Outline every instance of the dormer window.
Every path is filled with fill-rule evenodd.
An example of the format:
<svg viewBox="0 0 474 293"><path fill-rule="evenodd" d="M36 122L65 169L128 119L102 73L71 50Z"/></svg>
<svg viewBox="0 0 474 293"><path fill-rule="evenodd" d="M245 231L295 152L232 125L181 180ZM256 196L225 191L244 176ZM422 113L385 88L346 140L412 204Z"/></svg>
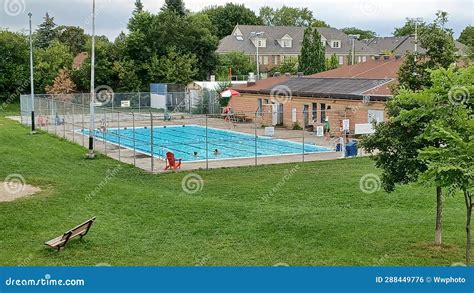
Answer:
<svg viewBox="0 0 474 293"><path fill-rule="evenodd" d="M252 40L253 44L256 46L258 45L259 48L266 48L266 39L264 38L257 38L257 40L253 39Z"/></svg>
<svg viewBox="0 0 474 293"><path fill-rule="evenodd" d="M332 40L331 45L332 48L341 48L341 42L338 40Z"/></svg>
<svg viewBox="0 0 474 293"><path fill-rule="evenodd" d="M281 47L286 48L291 48L292 46L293 39L287 34L279 40L278 41Z"/></svg>
<svg viewBox="0 0 474 293"><path fill-rule="evenodd" d="M236 36L236 39L239 41L243 41L244 40L243 36Z"/></svg>

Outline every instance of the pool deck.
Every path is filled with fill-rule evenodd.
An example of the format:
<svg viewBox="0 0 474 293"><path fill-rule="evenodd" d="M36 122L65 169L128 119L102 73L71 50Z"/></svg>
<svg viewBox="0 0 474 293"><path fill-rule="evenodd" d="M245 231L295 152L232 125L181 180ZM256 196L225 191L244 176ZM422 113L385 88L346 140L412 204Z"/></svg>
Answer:
<svg viewBox="0 0 474 293"><path fill-rule="evenodd" d="M326 153L303 154L262 157L256 157L216 160L210 157L208 161L183 162L181 170L186 171L201 169L207 169L263 165L317 161L328 160L333 160L341 158L341 152L324 152ZM134 165L148 172L159 173L163 172L166 164L164 160L123 147L105 141L95 140L95 150L112 158L128 164ZM89 124L75 121L88 121L89 117L85 116L72 117L68 115L65 125L45 125L40 128L57 136L65 138L86 148L88 147L88 137L77 133L77 129L88 128ZM300 143L304 142L332 149L335 147L335 139L329 141L322 137L317 137L314 133L301 130L291 130L284 128L276 128L274 138L288 140ZM229 123L219 118L208 118L207 123L208 127L234 131L254 135L256 131L258 136L264 136L265 132L264 127L255 127L255 123ZM206 121L205 117L193 117L195 116L183 119L175 119L171 121L154 121L154 127L169 125L192 125L206 126ZM107 127L112 128L133 127L132 121L128 119L122 119L119 121L112 121ZM150 120L145 120L135 119L135 127L150 127ZM20 122L22 118L18 117L7 117L10 119ZM100 125L100 122L96 122L96 126Z"/></svg>

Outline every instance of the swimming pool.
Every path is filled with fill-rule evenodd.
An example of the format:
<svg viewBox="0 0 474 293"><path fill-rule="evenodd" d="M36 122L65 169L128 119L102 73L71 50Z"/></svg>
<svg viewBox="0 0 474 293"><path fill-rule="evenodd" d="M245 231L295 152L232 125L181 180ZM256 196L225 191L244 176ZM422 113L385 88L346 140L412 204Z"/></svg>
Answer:
<svg viewBox="0 0 474 293"><path fill-rule="evenodd" d="M155 127L153 130L153 155L163 158L167 151L173 152L176 158L186 161L201 161L206 159L206 128L198 125L181 125L177 126ZM245 158L251 158L255 156L255 136L244 133L214 128L207 128L208 144L208 160L215 160ZM152 153L151 143L151 132L150 128L135 128L135 132L132 128L109 128L106 134L99 131L95 131L95 137L100 140L115 144L119 144L123 147L129 148L148 155ZM303 144L287 140L259 136L257 140L257 153L259 157L297 154L301 154L303 150ZM305 143L304 148L305 154L330 152L333 151L327 148L308 143ZM89 130L85 129L80 131L83 135L89 135ZM218 154L213 153L217 148Z"/></svg>

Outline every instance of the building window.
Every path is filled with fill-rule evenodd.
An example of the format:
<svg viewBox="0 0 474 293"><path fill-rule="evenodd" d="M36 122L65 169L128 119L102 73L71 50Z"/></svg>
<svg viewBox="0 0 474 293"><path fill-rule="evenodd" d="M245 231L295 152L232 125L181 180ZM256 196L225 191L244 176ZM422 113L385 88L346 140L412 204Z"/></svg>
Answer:
<svg viewBox="0 0 474 293"><path fill-rule="evenodd" d="M265 105L269 105L269 99L264 99L264 103Z"/></svg>
<svg viewBox="0 0 474 293"><path fill-rule="evenodd" d="M360 55L359 57L358 55L357 62L357 63L361 63L361 59L362 60Z"/></svg>
<svg viewBox="0 0 474 293"><path fill-rule="evenodd" d="M318 105L317 103L313 103L312 106L312 118L313 122L317 122L317 117L318 117L317 113L318 109Z"/></svg>
<svg viewBox="0 0 474 293"><path fill-rule="evenodd" d="M362 62L366 62L367 61L367 57L365 56L362 57Z"/></svg>
<svg viewBox="0 0 474 293"><path fill-rule="evenodd" d="M272 64L274 65L278 65L279 63L280 56L278 55L273 55L272 58Z"/></svg>
<svg viewBox="0 0 474 293"><path fill-rule="evenodd" d="M267 56L263 56L263 63L264 65L268 65L269 63L269 57Z"/></svg>
<svg viewBox="0 0 474 293"><path fill-rule="evenodd" d="M262 113L262 107L263 107L262 103L262 99L260 98L258 98L258 107L257 111L258 115L261 115Z"/></svg>
<svg viewBox="0 0 474 293"><path fill-rule="evenodd" d="M339 56L339 65L343 65L344 63L344 56Z"/></svg>
<svg viewBox="0 0 474 293"><path fill-rule="evenodd" d="M263 56L260 55L259 58L259 64L262 65L263 63Z"/></svg>
<svg viewBox="0 0 474 293"><path fill-rule="evenodd" d="M320 123L324 123L326 119L326 104L320 104L321 112L321 118Z"/></svg>
<svg viewBox="0 0 474 293"><path fill-rule="evenodd" d="M340 48L341 46L341 45L340 41L332 41L332 48Z"/></svg>

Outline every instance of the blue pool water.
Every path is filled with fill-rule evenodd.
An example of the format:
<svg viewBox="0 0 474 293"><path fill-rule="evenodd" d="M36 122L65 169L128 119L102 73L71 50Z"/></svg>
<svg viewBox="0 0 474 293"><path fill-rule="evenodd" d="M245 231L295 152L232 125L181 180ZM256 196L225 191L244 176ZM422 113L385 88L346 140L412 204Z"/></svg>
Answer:
<svg viewBox="0 0 474 293"><path fill-rule="evenodd" d="M195 125L187 125L185 126L178 126L156 127L153 130L153 142L154 140L153 152L155 156L163 157L167 151L173 152L176 158L185 161L200 161L206 159L206 128ZM213 128L208 128L208 156L209 160L216 160L242 158L250 158L255 156L255 136L244 133ZM132 128L110 128L106 134L96 131L95 135L97 139L104 140L110 143L119 144L124 147L132 149L135 147L136 151L147 154L151 154L151 132L150 128L135 128L135 134ZM303 149L303 144L287 140L264 137L258 137L257 142L258 157L297 154L301 154ZM315 153L330 152L330 149L307 143L304 146L305 153ZM88 130L80 131L85 135L90 135ZM214 155L214 149L219 150L219 155ZM198 152L198 157L194 156L194 152ZM133 139L135 135L135 145Z"/></svg>

